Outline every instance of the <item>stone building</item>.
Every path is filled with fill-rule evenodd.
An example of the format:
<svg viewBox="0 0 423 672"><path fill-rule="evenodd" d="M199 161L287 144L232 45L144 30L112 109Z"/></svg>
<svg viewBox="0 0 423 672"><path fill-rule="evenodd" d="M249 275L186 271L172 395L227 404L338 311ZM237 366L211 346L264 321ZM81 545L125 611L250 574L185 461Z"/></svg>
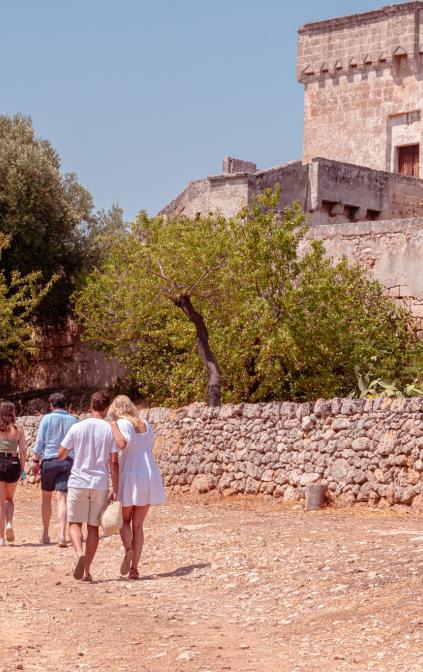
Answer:
<svg viewBox="0 0 423 672"><path fill-rule="evenodd" d="M421 147L422 133L421 111L423 100L423 2L408 2L403 4L390 5L376 11L309 24L299 30L298 39L297 78L304 86L304 143L303 160L306 164L318 155L337 161L354 163L380 171L387 171L413 177L423 176Z"/></svg>
<svg viewBox="0 0 423 672"><path fill-rule="evenodd" d="M230 217L265 188L281 184L281 210L294 201L299 201L307 214L311 227L311 237L324 239L328 253L335 257L343 255L365 264L379 280L387 286L392 295L408 304L416 316L423 318L423 185L422 115L423 99L423 1L384 6L378 10L304 25L298 33L297 78L304 86L304 144L302 160L259 171L253 162L224 158L222 174L193 181L159 214L167 216L184 215L190 218L216 210Z"/></svg>

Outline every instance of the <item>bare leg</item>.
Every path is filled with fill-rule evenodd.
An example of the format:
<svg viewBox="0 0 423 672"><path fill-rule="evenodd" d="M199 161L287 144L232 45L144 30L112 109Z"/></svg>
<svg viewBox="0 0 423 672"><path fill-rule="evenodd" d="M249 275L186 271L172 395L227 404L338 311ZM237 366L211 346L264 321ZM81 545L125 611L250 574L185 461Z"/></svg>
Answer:
<svg viewBox="0 0 423 672"><path fill-rule="evenodd" d="M66 507L67 499L67 493L58 491L56 492L57 504L57 511L59 530L59 540L65 540L66 538L67 509Z"/></svg>
<svg viewBox="0 0 423 672"><path fill-rule="evenodd" d="M143 548L144 540L143 524L151 505L145 505L143 506L135 506L132 518L132 526L133 540L132 545L134 552L131 568L137 570Z"/></svg>
<svg viewBox="0 0 423 672"><path fill-rule="evenodd" d="M69 523L69 536L75 552L78 557L83 555L83 540L82 527L82 523Z"/></svg>
<svg viewBox="0 0 423 672"><path fill-rule="evenodd" d="M127 507L122 507L123 524L120 530L120 534L123 545L126 551L132 548L132 543L133 541L132 536L131 523L133 511L134 507L131 506Z"/></svg>
<svg viewBox="0 0 423 672"><path fill-rule="evenodd" d="M4 533L6 517L6 503L5 484L2 480L0 483L0 539L4 539Z"/></svg>
<svg viewBox="0 0 423 672"><path fill-rule="evenodd" d="M49 535L49 527L51 519L52 513L52 492L48 491L42 490L42 514L43 534L43 538L47 538Z"/></svg>
<svg viewBox="0 0 423 672"><path fill-rule="evenodd" d="M16 489L17 485L18 484L15 483L11 484L5 484L5 493L6 505L5 509L6 517L6 523L13 523L14 508L14 504L13 499Z"/></svg>
<svg viewBox="0 0 423 672"><path fill-rule="evenodd" d="M84 576L88 576L91 564L96 552L99 542L99 530L98 526L94 526L87 524L87 537L86 542L85 561Z"/></svg>

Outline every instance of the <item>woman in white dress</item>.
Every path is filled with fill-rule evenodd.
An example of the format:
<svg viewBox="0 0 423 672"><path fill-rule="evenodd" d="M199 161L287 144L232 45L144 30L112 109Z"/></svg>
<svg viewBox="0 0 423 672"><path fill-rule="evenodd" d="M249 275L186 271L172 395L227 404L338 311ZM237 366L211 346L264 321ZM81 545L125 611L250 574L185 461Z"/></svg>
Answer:
<svg viewBox="0 0 423 672"><path fill-rule="evenodd" d="M122 505L123 525L120 531L121 537L125 550L125 556L121 565L120 571L123 576L129 574L129 578L135 580L139 578L138 567L143 547L144 539L143 525L150 506L167 503L161 477L153 456L154 436L153 430L148 423L140 418L136 408L127 396L119 395L113 401L109 409L110 423L117 446L121 450L118 498Z"/></svg>

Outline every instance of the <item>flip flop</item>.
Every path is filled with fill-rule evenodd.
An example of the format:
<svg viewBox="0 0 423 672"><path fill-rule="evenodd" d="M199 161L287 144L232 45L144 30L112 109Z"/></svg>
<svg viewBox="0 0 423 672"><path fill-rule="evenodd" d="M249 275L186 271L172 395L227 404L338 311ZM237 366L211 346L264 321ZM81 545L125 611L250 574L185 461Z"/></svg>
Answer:
<svg viewBox="0 0 423 672"><path fill-rule="evenodd" d="M131 564L133 557L133 550L131 549L127 549L124 558L122 561L120 568L120 573L123 577L124 576L129 572Z"/></svg>
<svg viewBox="0 0 423 672"><path fill-rule="evenodd" d="M74 565L72 573L73 577L77 580L81 580L83 576L84 572L85 561L85 557L84 555L80 555L77 559Z"/></svg>
<svg viewBox="0 0 423 672"><path fill-rule="evenodd" d="M92 582L93 580L91 574L86 574L88 575L84 575L81 580L83 582Z"/></svg>
<svg viewBox="0 0 423 672"><path fill-rule="evenodd" d="M67 543L66 539L59 539L58 546L61 548L67 548Z"/></svg>

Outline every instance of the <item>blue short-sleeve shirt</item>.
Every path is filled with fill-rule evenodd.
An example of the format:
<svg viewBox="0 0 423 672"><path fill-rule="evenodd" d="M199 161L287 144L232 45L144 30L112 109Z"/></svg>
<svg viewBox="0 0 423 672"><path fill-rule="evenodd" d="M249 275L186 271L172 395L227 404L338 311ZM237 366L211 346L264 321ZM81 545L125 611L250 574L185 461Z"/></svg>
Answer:
<svg viewBox="0 0 423 672"><path fill-rule="evenodd" d="M77 418L71 415L66 410L56 409L45 415L42 419L38 430L36 442L33 451L33 453L39 456L43 459L57 458L59 448L65 435L71 427L78 422ZM73 451L71 451L68 456L73 458Z"/></svg>

